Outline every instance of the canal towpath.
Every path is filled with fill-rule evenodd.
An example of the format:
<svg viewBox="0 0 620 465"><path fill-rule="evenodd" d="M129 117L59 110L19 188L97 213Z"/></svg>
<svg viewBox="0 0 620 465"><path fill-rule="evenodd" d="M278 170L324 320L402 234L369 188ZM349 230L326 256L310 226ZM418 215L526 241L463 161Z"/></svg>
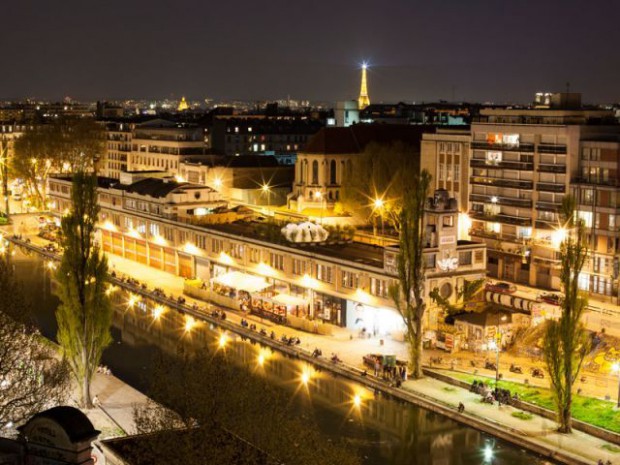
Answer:
<svg viewBox="0 0 620 465"><path fill-rule="evenodd" d="M407 380L398 390L406 400L409 393L417 397L426 401L424 406L466 424L488 432L514 443L567 463L584 464L596 463L600 459L620 464L620 454L613 451L620 449L615 445L578 431L570 435L562 435L555 432L555 422L535 415L529 420L522 420L511 415L516 411L512 407L482 404L479 396L461 388L450 386L431 377L420 380ZM401 358L406 358L406 346L402 342L390 340L361 339L341 327L331 337L305 333L291 328L257 320L256 324L276 333L299 337L305 349L311 351L313 347L320 347L326 358L332 353L338 354L343 363L359 369L363 355L372 352L394 353ZM98 375L93 392L98 395L101 407L124 431L133 432L132 413L134 404L147 401L145 397L112 376ZM184 279L113 255L109 255L111 270L138 278L150 286L163 289L166 294L182 295ZM228 320L239 324L242 315L227 311ZM48 242L37 237L30 237L34 245L44 245ZM459 401L465 405L465 411L462 415L456 411ZM384 385L382 390L389 392L394 390ZM188 304L194 303L194 299L186 297ZM205 305L200 301L195 301L197 305ZM250 320L254 318L243 315Z"/></svg>

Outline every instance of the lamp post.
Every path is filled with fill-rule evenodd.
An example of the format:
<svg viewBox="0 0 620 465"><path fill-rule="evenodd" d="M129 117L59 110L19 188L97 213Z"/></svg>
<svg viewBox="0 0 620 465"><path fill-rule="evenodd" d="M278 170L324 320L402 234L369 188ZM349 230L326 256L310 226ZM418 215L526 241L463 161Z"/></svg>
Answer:
<svg viewBox="0 0 620 465"><path fill-rule="evenodd" d="M501 340L500 321L506 321L506 315L500 316L500 311L497 314L497 326L496 333L494 339L490 345L489 345L492 350L495 349L496 351L496 368L495 387L497 390L499 381L499 365L501 346Z"/></svg>
<svg viewBox="0 0 620 465"><path fill-rule="evenodd" d="M612 366L612 372L614 372L618 374L619 380L618 391L617 408L620 408L620 362L616 361Z"/></svg>
<svg viewBox="0 0 620 465"><path fill-rule="evenodd" d="M384 228L383 211L384 203L383 199L377 197L374 201L374 206L377 211L378 209L380 213L381 223L381 231L382 237L384 234Z"/></svg>
<svg viewBox="0 0 620 465"><path fill-rule="evenodd" d="M268 205L267 209L269 213L270 209L270 202L271 188L268 184L264 184L261 188L263 193L266 193L267 195L268 201Z"/></svg>
<svg viewBox="0 0 620 465"><path fill-rule="evenodd" d="M320 223L322 226L323 222L323 195L321 191L316 191L314 194L315 200L317 200L321 202L320 205L320 212L321 210L320 217Z"/></svg>

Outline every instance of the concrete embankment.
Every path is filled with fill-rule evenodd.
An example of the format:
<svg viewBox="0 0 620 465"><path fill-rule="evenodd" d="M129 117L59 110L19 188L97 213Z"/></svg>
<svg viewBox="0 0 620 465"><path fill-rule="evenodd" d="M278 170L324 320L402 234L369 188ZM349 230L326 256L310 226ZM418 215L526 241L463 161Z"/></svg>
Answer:
<svg viewBox="0 0 620 465"><path fill-rule="evenodd" d="M603 442L582 433L568 436L560 436L553 432L550 425L546 428L521 427L514 421L509 421L510 414L506 410L499 416L483 405L477 406L471 398L464 414L457 411L455 403L466 395L467 391L457 393L457 398L453 394L451 398L441 391L443 383L433 380L436 385L431 385L430 381L408 381L399 388L394 387L382 380L345 363L334 363L325 357L313 357L310 351L300 347L287 345L260 333L240 326L229 318L224 320L210 313L214 310L221 310L215 306L208 304L198 306L179 303L176 299L160 294L126 280L112 276L111 282L133 293L210 323L240 336L245 337L293 358L302 360L320 369L351 380L386 396L424 408L533 452L549 459L573 465L597 463L595 457L606 457L605 453L597 451L602 448ZM13 242L39 253L50 259L59 259L55 255L33 244L17 239L8 238ZM325 338L323 347L330 345L329 338ZM498 421L497 418L506 418L507 421ZM591 449L583 453L584 448Z"/></svg>

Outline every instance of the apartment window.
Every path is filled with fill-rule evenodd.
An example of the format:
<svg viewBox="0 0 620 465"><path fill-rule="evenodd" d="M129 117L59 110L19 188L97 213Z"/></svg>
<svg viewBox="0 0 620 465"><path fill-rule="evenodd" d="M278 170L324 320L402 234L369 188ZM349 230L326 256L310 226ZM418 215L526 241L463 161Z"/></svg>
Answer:
<svg viewBox="0 0 620 465"><path fill-rule="evenodd" d="M325 265L317 264L316 271L317 279L329 283L333 283L332 268L333 267Z"/></svg>
<svg viewBox="0 0 620 465"><path fill-rule="evenodd" d="M608 220L609 227L608 229L613 232L616 228L616 216L611 214L609 216L609 222Z"/></svg>
<svg viewBox="0 0 620 465"><path fill-rule="evenodd" d="M201 249L204 250L208 249L207 248L207 241L206 236L201 235L197 235L196 238L196 246Z"/></svg>
<svg viewBox="0 0 620 465"><path fill-rule="evenodd" d="M174 229L171 227L164 227L163 230L164 235L163 233L164 238L168 241L174 241Z"/></svg>
<svg viewBox="0 0 620 465"><path fill-rule="evenodd" d="M435 268L436 266L436 254L425 254L424 257L425 264L425 268Z"/></svg>
<svg viewBox="0 0 620 465"><path fill-rule="evenodd" d="M470 251L466 251L464 252L459 252L459 262L458 260L459 265L471 265L472 263L472 252Z"/></svg>
<svg viewBox="0 0 620 465"><path fill-rule="evenodd" d="M382 279L371 277L370 282L370 293L373 295L384 298L388 298L388 286L387 281Z"/></svg>
<svg viewBox="0 0 620 465"><path fill-rule="evenodd" d="M129 217L125 216L124 219L124 228L128 230L133 229L133 219Z"/></svg>
<svg viewBox="0 0 620 465"><path fill-rule="evenodd" d="M234 258L239 259L243 258L244 253L245 249L244 245L233 243L235 244L231 244L230 253L230 255Z"/></svg>
<svg viewBox="0 0 620 465"><path fill-rule="evenodd" d="M223 240L219 239L212 238L211 244L212 252L212 253L216 254L222 252L224 247L223 246Z"/></svg>
<svg viewBox="0 0 620 465"><path fill-rule="evenodd" d="M250 248L249 253L249 261L252 263L259 263L261 260L261 251L260 249Z"/></svg>
<svg viewBox="0 0 620 465"><path fill-rule="evenodd" d="M149 226L149 232L151 236L159 236L160 234L160 228L159 224L154 223L150 223Z"/></svg>
<svg viewBox="0 0 620 465"><path fill-rule="evenodd" d="M441 181L445 180L445 176L446 166L444 163L440 163L439 165L438 176L438 180Z"/></svg>
<svg viewBox="0 0 620 465"><path fill-rule="evenodd" d="M270 264L272 268L282 271L284 268L283 255L274 253L270 253Z"/></svg>
<svg viewBox="0 0 620 465"><path fill-rule="evenodd" d="M447 216L443 216L443 227L453 227L454 225L454 216L452 215L445 215Z"/></svg>
<svg viewBox="0 0 620 465"><path fill-rule="evenodd" d="M358 274L350 271L344 271L343 269L342 274L342 287L353 289L358 288L359 286L359 279Z"/></svg>
<svg viewBox="0 0 620 465"><path fill-rule="evenodd" d="M300 276L305 274L306 272L306 262L302 259L293 259L292 266L292 273Z"/></svg>
<svg viewBox="0 0 620 465"><path fill-rule="evenodd" d="M479 263L483 261L484 256L484 252L481 250L477 250L474 254L474 261L477 263Z"/></svg>
<svg viewBox="0 0 620 465"><path fill-rule="evenodd" d="M454 167L453 165L454 171L454 181L459 183L460 179L460 156L455 154L454 159Z"/></svg>
<svg viewBox="0 0 620 465"><path fill-rule="evenodd" d="M190 235L187 231L181 230L178 231L179 242L180 244L184 244L187 242L189 242L190 236Z"/></svg>

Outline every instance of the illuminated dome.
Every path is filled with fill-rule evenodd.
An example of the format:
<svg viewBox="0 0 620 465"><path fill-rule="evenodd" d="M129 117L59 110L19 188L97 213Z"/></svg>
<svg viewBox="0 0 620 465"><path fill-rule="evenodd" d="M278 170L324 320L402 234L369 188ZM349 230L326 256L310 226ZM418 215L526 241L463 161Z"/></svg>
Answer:
<svg viewBox="0 0 620 465"><path fill-rule="evenodd" d="M322 226L309 222L305 222L301 223L290 223L281 229L281 232L288 241L296 243L302 243L323 242L327 240L329 234Z"/></svg>
<svg viewBox="0 0 620 465"><path fill-rule="evenodd" d="M183 96L178 106L177 111L183 111L188 110L189 107L187 102L184 96Z"/></svg>

